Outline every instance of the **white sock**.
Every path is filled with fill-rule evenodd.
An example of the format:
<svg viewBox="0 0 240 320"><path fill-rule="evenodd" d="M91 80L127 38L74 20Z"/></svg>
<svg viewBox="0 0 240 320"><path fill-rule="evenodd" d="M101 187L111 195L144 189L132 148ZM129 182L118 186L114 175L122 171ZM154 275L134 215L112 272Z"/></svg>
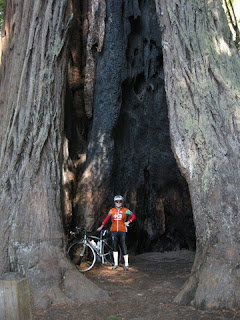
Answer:
<svg viewBox="0 0 240 320"><path fill-rule="evenodd" d="M118 265L118 251L114 252L116 251L113 251L113 255L114 263L115 266Z"/></svg>
<svg viewBox="0 0 240 320"><path fill-rule="evenodd" d="M124 260L125 266L129 267L127 266L129 266L128 261L128 255L124 255Z"/></svg>

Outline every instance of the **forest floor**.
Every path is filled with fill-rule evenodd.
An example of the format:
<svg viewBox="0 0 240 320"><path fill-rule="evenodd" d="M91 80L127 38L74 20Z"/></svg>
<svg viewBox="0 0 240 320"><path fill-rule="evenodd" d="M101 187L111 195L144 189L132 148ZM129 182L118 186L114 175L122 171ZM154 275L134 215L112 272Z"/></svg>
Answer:
<svg viewBox="0 0 240 320"><path fill-rule="evenodd" d="M166 253L152 252L134 256L130 256L130 260L131 266L128 271L123 271L122 265L117 270L112 270L110 266L97 265L90 271L84 274L89 279L103 289L109 293L110 300L105 302L79 305L75 306L65 306L67 305L54 306L47 310L35 311L32 320L121 320L207 320L240 319L240 311L220 310L213 311L199 310L189 306L183 306L177 305L172 302L189 276L194 256L192 252L182 250Z"/></svg>

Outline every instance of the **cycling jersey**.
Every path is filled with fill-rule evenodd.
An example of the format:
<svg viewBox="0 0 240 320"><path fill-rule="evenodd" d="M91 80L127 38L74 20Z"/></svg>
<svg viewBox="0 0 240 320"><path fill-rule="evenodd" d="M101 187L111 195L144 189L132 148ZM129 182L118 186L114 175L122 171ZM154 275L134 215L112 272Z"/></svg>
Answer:
<svg viewBox="0 0 240 320"><path fill-rule="evenodd" d="M111 209L106 217L103 222L102 225L105 225L110 218L111 218L112 222L111 231L115 231L126 232L126 227L124 221L125 223L127 216L131 217L129 221L130 223L136 218L135 214L128 209L124 207L123 208L116 209L118 208L113 208Z"/></svg>

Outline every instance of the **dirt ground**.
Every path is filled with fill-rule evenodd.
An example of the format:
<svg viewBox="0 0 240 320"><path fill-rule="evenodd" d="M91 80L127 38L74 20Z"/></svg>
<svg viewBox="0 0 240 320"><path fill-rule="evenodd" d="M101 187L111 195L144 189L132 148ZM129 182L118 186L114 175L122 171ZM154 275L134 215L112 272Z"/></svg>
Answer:
<svg viewBox="0 0 240 320"><path fill-rule="evenodd" d="M33 319L38 320L118 320L185 320L240 319L240 311L210 311L198 310L192 307L180 306L173 303L173 299L179 291L189 276L194 256L192 252L182 250L182 251L163 253L146 253L134 256L130 256L130 267L128 271L123 271L122 265L116 270L112 270L110 266L97 265L90 271L86 273L87 278L109 293L110 301L102 303L87 304L75 306L56 306L44 311L35 311Z"/></svg>

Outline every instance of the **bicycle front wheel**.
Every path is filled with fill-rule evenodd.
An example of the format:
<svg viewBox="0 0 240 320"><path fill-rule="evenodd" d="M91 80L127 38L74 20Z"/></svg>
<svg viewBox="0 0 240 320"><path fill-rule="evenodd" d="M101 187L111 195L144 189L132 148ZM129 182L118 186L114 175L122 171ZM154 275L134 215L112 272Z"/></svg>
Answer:
<svg viewBox="0 0 240 320"><path fill-rule="evenodd" d="M77 269L81 272L85 272L91 270L94 265L96 261L96 254L94 250L89 244L82 241L81 242L73 243L69 248L67 252L72 262L76 265Z"/></svg>

